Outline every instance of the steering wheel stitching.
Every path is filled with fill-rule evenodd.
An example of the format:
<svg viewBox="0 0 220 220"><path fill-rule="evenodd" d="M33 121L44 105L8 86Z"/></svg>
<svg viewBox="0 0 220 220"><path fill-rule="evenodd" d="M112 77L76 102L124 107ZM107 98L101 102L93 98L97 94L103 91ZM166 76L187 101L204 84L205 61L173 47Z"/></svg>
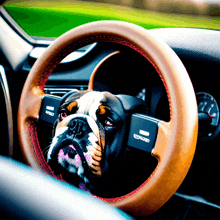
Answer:
<svg viewBox="0 0 220 220"><path fill-rule="evenodd" d="M194 154L196 145L198 129L198 117L196 100L194 91L188 75L181 61L169 46L152 36L147 30L136 25L124 22L114 21L99 21L86 24L71 30L60 37L51 45L47 49L43 55L37 60L29 74L23 89L19 106L18 117L18 132L21 146L25 159L30 166L37 170L43 171L51 175L55 176L42 155L37 135L36 122L42 106L54 101L52 97L44 94L43 89L48 78L54 69L62 60L66 56L73 51L88 44L96 42L112 42L125 45L135 50L142 55L153 65L163 82L168 96L170 111L170 122L158 121L157 126L158 129L155 144L151 150L151 154L158 159L158 164L156 168L149 178L139 187L131 193L117 198L111 199L99 198L125 211L138 215L146 216L151 214L161 207L175 192L185 177L192 161ZM89 83L89 89L93 90L93 82L94 76L92 76ZM58 98L55 102L58 107L60 101ZM154 120L150 116L147 120Z"/></svg>

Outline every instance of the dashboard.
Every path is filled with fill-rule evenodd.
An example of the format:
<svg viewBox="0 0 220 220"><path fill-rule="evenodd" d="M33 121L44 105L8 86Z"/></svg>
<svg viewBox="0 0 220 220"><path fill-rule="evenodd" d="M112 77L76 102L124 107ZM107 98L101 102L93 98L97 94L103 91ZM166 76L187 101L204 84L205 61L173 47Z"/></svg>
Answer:
<svg viewBox="0 0 220 220"><path fill-rule="evenodd" d="M220 167L219 155L220 131L219 115L220 97L219 87L220 81L219 73L220 65L220 31L195 29L177 28L167 28L165 29L155 29L150 31L154 36L163 40L176 52L186 68L192 82L197 98L198 108L200 116L199 121L200 123L196 153L191 167L185 179L177 192L181 195L186 195L192 198L199 197L220 209L220 201L218 193L220 179L216 177ZM56 68L49 78L44 89L44 93L58 96L62 96L73 89L84 90L88 89L88 83L91 75L95 73L94 84L94 90L101 91L108 91L114 94L128 94L139 98L146 102L148 107L147 112L149 115L168 122L170 120L168 98L163 83L153 67L146 59L136 52L122 45L110 43L96 43L80 49L75 52L60 64ZM0 127L2 138L7 135L11 137L1 150L1 155L11 155L14 159L25 163L24 159L20 150L16 129L16 118L18 105L24 82L32 66L37 59L50 42L46 42L40 43L36 41L35 43L28 42L32 47L19 64L19 68L13 68L10 59L2 46L1 49L1 66L2 64L1 76L4 77L4 72L7 78L7 85L5 80L1 79L2 88L1 99L1 109L5 109L2 118L7 120L2 122ZM44 151L50 142L52 133L52 127L44 128L40 123L38 129L39 135L39 139ZM151 173L154 169L156 165L154 160L149 158L149 165L147 173ZM21 33L17 35L21 38ZM10 93L10 97L6 94Z"/></svg>

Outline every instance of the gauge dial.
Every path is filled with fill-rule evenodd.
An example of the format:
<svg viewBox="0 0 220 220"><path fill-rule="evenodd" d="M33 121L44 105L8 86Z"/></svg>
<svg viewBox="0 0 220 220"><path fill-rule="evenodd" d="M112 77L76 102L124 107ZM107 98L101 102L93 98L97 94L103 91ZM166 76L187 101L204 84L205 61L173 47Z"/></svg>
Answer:
<svg viewBox="0 0 220 220"><path fill-rule="evenodd" d="M216 130L219 123L219 108L217 103L214 97L211 95L207 93L203 92L200 92L196 94L197 102L198 106L198 110L199 114L201 113L205 113L210 119L210 125L208 126L207 127L205 132L200 130L199 131L199 136L204 136L202 137L208 136L206 137L211 137Z"/></svg>
<svg viewBox="0 0 220 220"><path fill-rule="evenodd" d="M196 94L197 98L198 106L198 111L200 112L204 112L208 114L212 119L211 125L216 126L218 125L219 119L219 109L216 100L215 101L214 97L207 93L201 92Z"/></svg>

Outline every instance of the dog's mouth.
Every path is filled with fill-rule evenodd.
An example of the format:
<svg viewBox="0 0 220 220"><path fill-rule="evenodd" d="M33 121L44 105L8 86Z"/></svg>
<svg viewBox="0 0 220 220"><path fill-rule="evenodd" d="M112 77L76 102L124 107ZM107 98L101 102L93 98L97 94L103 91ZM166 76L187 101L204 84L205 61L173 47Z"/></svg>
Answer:
<svg viewBox="0 0 220 220"><path fill-rule="evenodd" d="M84 152L80 149L76 150L76 148L71 144L59 150L58 156L57 158L60 165L71 173L77 174L80 177L85 178L84 174L87 170L87 172L91 172L90 169L91 169L92 161L92 156L90 152Z"/></svg>
<svg viewBox="0 0 220 220"><path fill-rule="evenodd" d="M78 153L77 152L74 146L72 145L70 145L60 150L58 154L58 161L64 160L69 161L69 163L74 165L75 167L80 168L78 167L82 166L82 160ZM84 153L84 155L88 164L91 165L91 155L88 153Z"/></svg>
<svg viewBox="0 0 220 220"><path fill-rule="evenodd" d="M67 172L73 174L75 174L82 179L85 183L88 182L88 177L94 174L95 169L94 162L97 164L95 165L100 165L100 163L101 157L97 157L99 161L95 161L93 153L93 152L90 150L95 148L92 146L88 146L84 151L82 145L78 139L70 140L71 139L66 139L64 140L58 141L58 143L53 147L53 151L50 155L50 157L48 160L48 164L56 175L62 174Z"/></svg>

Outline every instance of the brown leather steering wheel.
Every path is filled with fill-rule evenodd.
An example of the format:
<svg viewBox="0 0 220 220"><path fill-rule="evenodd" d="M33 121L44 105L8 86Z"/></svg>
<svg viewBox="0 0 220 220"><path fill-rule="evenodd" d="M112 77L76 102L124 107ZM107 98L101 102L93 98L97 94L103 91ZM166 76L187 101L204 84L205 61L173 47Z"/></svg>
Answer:
<svg viewBox="0 0 220 220"><path fill-rule="evenodd" d="M150 61L160 76L165 86L169 101L170 113L170 122L160 122L158 126L158 133L155 145L152 151L152 155L158 159L158 164L155 170L152 174L139 188L127 195L113 199L103 199L127 212L145 216L151 214L161 207L176 191L185 177L191 164L194 154L197 140L198 126L198 117L196 100L194 91L188 75L181 61L169 46L154 37L145 29L130 23L115 21L100 21L83 25L67 32L56 40L35 63L28 76L21 95L18 114L18 131L21 147L25 158L28 164L35 169L43 171L51 175L54 175L45 161L41 152L38 140L36 127L43 96L45 96L43 89L50 74L63 58L73 51L81 47L94 42L112 42L125 45L137 51ZM91 90L93 83L91 79L89 84Z"/></svg>

